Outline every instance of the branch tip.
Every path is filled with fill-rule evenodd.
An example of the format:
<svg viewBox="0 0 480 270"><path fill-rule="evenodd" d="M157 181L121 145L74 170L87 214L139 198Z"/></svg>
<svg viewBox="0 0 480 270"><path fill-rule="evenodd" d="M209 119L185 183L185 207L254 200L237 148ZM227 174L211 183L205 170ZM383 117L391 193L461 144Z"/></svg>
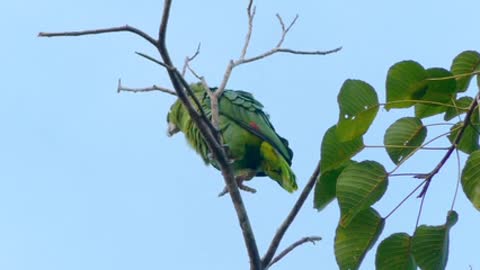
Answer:
<svg viewBox="0 0 480 270"><path fill-rule="evenodd" d="M266 267L267 268L271 267L271 266L285 257L285 256L296 248L304 244L309 242L313 244L314 245L317 243L315 242L322 240L322 238L317 236L311 236L309 237L305 237L295 242L288 247L272 260Z"/></svg>

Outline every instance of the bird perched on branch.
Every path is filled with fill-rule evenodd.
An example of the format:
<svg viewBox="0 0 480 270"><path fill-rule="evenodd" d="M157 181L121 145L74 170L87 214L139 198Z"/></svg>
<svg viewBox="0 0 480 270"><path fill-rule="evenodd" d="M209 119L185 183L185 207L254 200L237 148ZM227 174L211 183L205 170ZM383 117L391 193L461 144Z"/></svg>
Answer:
<svg viewBox="0 0 480 270"><path fill-rule="evenodd" d="M286 139L277 134L269 120L269 116L263 111L263 105L253 97L252 93L236 90L225 90L218 100L219 114L219 129L222 141L226 148L236 180L240 188L252 192L256 191L246 186L241 182L249 180L256 176L267 176L274 180L288 192L294 192L297 188L294 174L290 167L293 154ZM212 157L200 131L192 120L185 107L179 99L171 107L167 116L168 128L168 135L171 136L179 132L183 132L188 143L202 158L206 165L211 164L218 169L218 165ZM211 119L210 99L202 84L198 83L190 86L207 117ZM207 91L214 91L217 89L213 88ZM220 195L226 194L225 189Z"/></svg>

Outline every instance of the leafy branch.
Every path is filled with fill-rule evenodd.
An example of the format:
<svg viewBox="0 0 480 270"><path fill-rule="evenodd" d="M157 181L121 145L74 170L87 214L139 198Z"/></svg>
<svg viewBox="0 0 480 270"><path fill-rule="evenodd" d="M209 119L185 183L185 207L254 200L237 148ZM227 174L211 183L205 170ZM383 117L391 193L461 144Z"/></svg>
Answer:
<svg viewBox="0 0 480 270"><path fill-rule="evenodd" d="M463 124L457 134L452 144L449 148L444 156L437 165L431 172L424 176L420 176L417 178L424 178L426 182L423 188L418 197L423 197L426 193L432 179L440 170L444 165L458 145L467 127L469 126L472 115L473 115L478 104L478 93L476 98L475 98L466 114L464 119Z"/></svg>
<svg viewBox="0 0 480 270"><path fill-rule="evenodd" d="M335 255L340 269L357 269L368 251L378 239L382 231L385 220L389 217L421 188L419 209L413 235L405 233L395 233L384 239L377 248L376 269L445 269L448 255L449 230L456 223L458 216L453 209L460 183L475 208L480 211L480 170L478 166L480 161L479 128L479 104L480 94L478 90L474 98L467 96L456 97L461 93L466 91L472 78L476 78L480 88L480 53L473 51L466 51L459 54L453 61L450 70L435 67L426 69L417 62L409 60L396 63L388 71L386 82L386 103L379 103L375 89L367 83L359 80L346 80L339 91L338 100L340 112L338 122L327 131L322 141L322 172L316 185L314 202L316 208L320 210L336 198L339 204L341 214L335 237ZM418 225L429 186L433 178L439 173L451 156L454 150L457 154L458 180L454 192L452 204L445 223L438 226ZM387 189L390 177L409 176L422 180L385 217L381 217L372 206L383 197ZM381 104L386 110L414 108L414 116L403 117L397 120L386 129L382 146L364 144L363 137L373 122ZM437 150L445 151L434 168L427 173L394 173L420 150ZM389 173L379 162L367 160L358 162L351 159L365 148L384 148L395 166ZM433 137L427 141L427 128L433 126L450 126L449 130ZM423 119L443 113L444 122L424 125ZM428 146L446 136L451 143L447 147ZM463 170L461 170L459 150L469 155ZM460 121L455 124L448 122L458 116ZM463 120L459 117L464 114Z"/></svg>

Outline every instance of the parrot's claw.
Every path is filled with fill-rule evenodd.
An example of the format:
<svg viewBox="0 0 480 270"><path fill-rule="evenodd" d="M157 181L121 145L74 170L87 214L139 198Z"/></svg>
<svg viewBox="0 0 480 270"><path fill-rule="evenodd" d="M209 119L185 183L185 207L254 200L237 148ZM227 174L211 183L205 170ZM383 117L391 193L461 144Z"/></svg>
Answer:
<svg viewBox="0 0 480 270"><path fill-rule="evenodd" d="M247 192L254 193L256 193L256 189L249 187L241 183L238 185L239 189L243 190Z"/></svg>
<svg viewBox="0 0 480 270"><path fill-rule="evenodd" d="M225 186L223 190L218 194L218 197L222 197L226 194L228 193L228 188Z"/></svg>
<svg viewBox="0 0 480 270"><path fill-rule="evenodd" d="M252 193L256 193L256 189L250 187L243 184L243 180L237 178L237 184L239 189L248 192ZM223 190L218 195L218 197L221 197L228 193L228 189L226 185Z"/></svg>

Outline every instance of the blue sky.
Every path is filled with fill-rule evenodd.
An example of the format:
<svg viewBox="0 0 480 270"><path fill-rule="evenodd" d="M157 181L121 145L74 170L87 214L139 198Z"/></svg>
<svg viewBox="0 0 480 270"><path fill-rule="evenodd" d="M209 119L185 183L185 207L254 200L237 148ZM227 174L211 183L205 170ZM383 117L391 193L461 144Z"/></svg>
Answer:
<svg viewBox="0 0 480 270"><path fill-rule="evenodd" d="M158 93L137 94L116 92L117 81L120 77L125 85L138 88L155 84L170 86L166 73L159 67L135 55L134 50L156 55L150 44L130 34L48 39L35 37L39 31L79 30L131 24L156 36L163 1L59 1L55 0L33 1L19 0L0 3L0 24L4 27L0 53L1 64L0 121L3 127L0 138L0 269L18 270L103 269L247 269L248 261L240 231L230 200L215 196L223 187L223 180L216 170L205 166L188 146L182 136L167 138L165 117L173 97ZM302 188L318 162L322 135L337 119L336 95L346 78L362 79L374 86L383 101L385 75L391 64L406 59L415 59L426 67L449 67L454 56L467 49L479 50L478 15L480 3L476 0L442 1L317 1L282 1L266 0L257 2L257 14L249 55L254 55L269 49L277 42L280 32L274 13L280 13L287 22L299 13L300 18L285 42L286 47L305 50L314 49L325 50L343 46L343 50L335 55L313 57L286 55L279 55L235 69L228 88L252 91L265 106L278 132L288 139L295 153L293 167ZM192 66L213 85L220 83L227 61L239 55L246 30L245 1L174 1L167 45L176 64L181 65L185 56L193 54L198 43L202 43L201 53ZM339 214L336 202L320 213L312 209L311 197L284 239L282 247L307 235L319 235L324 239L316 245L304 245L276 265L274 269L336 269L333 253L333 237ZM287 194L268 178L257 178L250 184L259 191L255 195L243 194L261 253L265 251L272 236L298 196ZM460 192L455 209L459 212L460 220L452 230L448 269L480 269L478 253L480 215ZM433 181L420 223L435 225L443 223L450 206L457 175L456 163L453 158ZM413 232L419 200L411 199L388 220L382 238L399 231ZM416 179L396 178L390 180L390 190L376 206L382 215L387 214L416 184ZM402 113L381 111L365 140L368 145L380 145L383 140L383 130ZM408 163L405 170L425 172L433 168L440 157L439 153L427 153ZM370 149L356 159L376 159L391 169L393 165L382 149ZM373 269L374 256L371 251L361 269Z"/></svg>

